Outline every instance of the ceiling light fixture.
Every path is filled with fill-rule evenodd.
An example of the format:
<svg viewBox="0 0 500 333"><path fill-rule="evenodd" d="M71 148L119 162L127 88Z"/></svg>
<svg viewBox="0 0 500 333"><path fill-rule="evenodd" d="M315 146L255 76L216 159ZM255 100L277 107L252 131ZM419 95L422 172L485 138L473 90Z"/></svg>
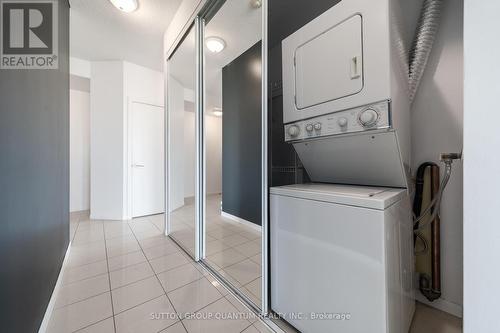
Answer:
<svg viewBox="0 0 500 333"><path fill-rule="evenodd" d="M251 0L251 6L256 9L261 8L262 4L262 0Z"/></svg>
<svg viewBox="0 0 500 333"><path fill-rule="evenodd" d="M224 114L223 113L221 108L214 107L213 110L213 114L218 117L220 117Z"/></svg>
<svg viewBox="0 0 500 333"><path fill-rule="evenodd" d="M210 51L214 53L218 53L222 51L226 46L226 42L221 38L219 37L214 36L210 37L207 37L205 41L207 47Z"/></svg>
<svg viewBox="0 0 500 333"><path fill-rule="evenodd" d="M110 0L110 1L115 7L124 12L130 13L131 12L135 11L138 7L138 1L136 0Z"/></svg>

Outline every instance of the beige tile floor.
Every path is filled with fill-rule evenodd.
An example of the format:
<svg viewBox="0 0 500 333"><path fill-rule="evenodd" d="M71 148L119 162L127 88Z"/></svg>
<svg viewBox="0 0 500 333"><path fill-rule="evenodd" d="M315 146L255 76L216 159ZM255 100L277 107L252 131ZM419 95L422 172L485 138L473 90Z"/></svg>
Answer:
<svg viewBox="0 0 500 333"><path fill-rule="evenodd" d="M462 333L462 319L454 316L418 302L417 301L415 312L409 333ZM281 320L273 320L281 330L287 333L300 333L295 329L286 322Z"/></svg>
<svg viewBox="0 0 500 333"><path fill-rule="evenodd" d="M165 333L192 332L242 332L249 333L270 332L263 323L254 317L247 309L172 241L162 233L163 217L159 215L127 221L89 221L85 214L73 215L70 225L72 246L62 278L62 285L56 298L55 307L49 322L48 332L92 332L96 333L117 332L161 332ZM410 333L462 333L462 321L458 318L418 303ZM222 271L233 279L246 283L251 277L241 273L238 269L228 269L237 264L232 264ZM215 314L238 313L240 317L223 320L214 319ZM258 294L259 283L255 279L243 285ZM250 253L246 253L247 258L238 262L246 265L256 261L249 259ZM285 332L295 331L283 323L277 323ZM240 245L232 242L226 249L237 249ZM228 237L225 232L219 231L222 236ZM236 231L230 235L242 233Z"/></svg>
<svg viewBox="0 0 500 333"><path fill-rule="evenodd" d="M89 221L87 214L73 214L70 226L72 245L62 277L62 284L58 292L48 328L48 333L89 332L99 333L116 332L161 332L165 333L194 332L233 332L237 333L270 332L265 325L205 271L203 267L195 262L171 240L163 235L163 217L159 215L126 221ZM233 318L221 320L216 319L218 314L230 314Z"/></svg>
<svg viewBox="0 0 500 333"><path fill-rule="evenodd" d="M226 280L248 297L251 301L260 307L261 299L261 232L255 229L221 216L221 195L208 195L206 202L206 227L207 231L206 240L206 260L208 264L226 278ZM172 237L191 254L194 252L194 203L187 200L185 205L172 213L171 225Z"/></svg>

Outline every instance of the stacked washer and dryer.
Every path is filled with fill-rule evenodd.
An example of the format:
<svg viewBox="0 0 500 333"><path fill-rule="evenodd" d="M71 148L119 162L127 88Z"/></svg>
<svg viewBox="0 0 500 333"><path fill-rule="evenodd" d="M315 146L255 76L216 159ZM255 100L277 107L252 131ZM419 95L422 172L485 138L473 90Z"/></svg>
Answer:
<svg viewBox="0 0 500 333"><path fill-rule="evenodd" d="M339 332L344 333L408 333L415 306L413 290L413 229L408 184L410 157L410 122L408 88L408 63L399 22L405 0L343 0L282 41L284 122L285 140L293 145L313 183L270 188L271 254L271 308L303 333Z"/></svg>

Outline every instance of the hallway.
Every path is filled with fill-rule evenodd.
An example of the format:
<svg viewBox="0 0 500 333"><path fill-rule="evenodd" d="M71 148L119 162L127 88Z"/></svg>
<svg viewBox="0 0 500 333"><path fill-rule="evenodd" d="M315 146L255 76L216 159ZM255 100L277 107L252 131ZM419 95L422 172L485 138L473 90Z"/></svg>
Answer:
<svg viewBox="0 0 500 333"><path fill-rule="evenodd" d="M190 332L243 332L247 333L270 332L253 314L228 292L199 265L195 263L172 241L162 234L163 215L135 219L129 222L115 221L90 221L87 215L79 213L72 216L71 227L72 244L48 329L48 333L65 332L163 332L167 333Z"/></svg>
<svg viewBox="0 0 500 333"><path fill-rule="evenodd" d="M71 247L47 332L54 333L84 332L88 333L137 332L189 333L193 332L256 333L272 332L247 308L214 279L201 265L197 264L171 240L163 235L163 215L158 215L139 218L129 221L109 221L89 220L87 213L73 213L70 225ZM411 333L437 332L448 333L457 333L461 331L461 319L418 303ZM296 332L283 322L275 322L287 332Z"/></svg>

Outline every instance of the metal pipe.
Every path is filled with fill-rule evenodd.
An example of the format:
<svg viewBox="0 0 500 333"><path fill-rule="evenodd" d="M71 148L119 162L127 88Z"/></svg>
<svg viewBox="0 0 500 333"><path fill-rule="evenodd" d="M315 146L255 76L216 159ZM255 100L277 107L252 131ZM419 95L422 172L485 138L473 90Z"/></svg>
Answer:
<svg viewBox="0 0 500 333"><path fill-rule="evenodd" d="M430 255L430 274L427 271L421 272L419 282L419 289L424 296L430 301L438 299L441 295L441 279L440 246L440 216L434 212L439 209L439 206L435 206L429 205L432 209L426 211L430 212L431 217L426 221L425 226L430 225L430 254L427 250L420 255ZM423 164L418 168L417 179L417 190L414 203L414 214L420 214L423 195L424 181L424 174L426 169L430 168L430 190L431 202L436 202L436 198L442 194L442 189L440 183L440 174L439 167L434 163L428 162ZM415 235L420 236L425 243L427 242L426 238L421 234L422 226L415 224Z"/></svg>
<svg viewBox="0 0 500 333"><path fill-rule="evenodd" d="M445 165L445 170L443 180L439 180L439 167L426 162L419 169L424 168L431 165L431 190L432 198L431 202L420 216L416 216L421 209L421 205L418 201L414 203L414 231L415 233L431 224L431 278L426 273L420 276L419 286L422 293L428 300L433 301L437 299L441 296L441 274L440 251L440 218L439 213L442 196L451 174L453 160L461 159L462 153L443 153L440 158ZM431 217L424 223L419 223L429 212ZM421 200L420 196L415 199Z"/></svg>
<svg viewBox="0 0 500 333"><path fill-rule="evenodd" d="M461 159L461 153L447 153L445 154L441 154L441 160L445 165L445 170L443 179L440 184L439 188L440 190L436 197L433 198L431 202L424 211L425 212L420 213L420 216L416 216L414 212L414 222L415 230L421 229L427 226L439 213L440 206L443 193L446 186L450 178L452 170L452 166L453 160L457 159ZM422 224L418 223L429 213L431 213L431 217L429 218L428 222Z"/></svg>
<svg viewBox="0 0 500 333"><path fill-rule="evenodd" d="M440 258L441 260L440 247L440 218L439 214L437 214L431 225L431 268L432 276L431 293L430 295L426 295L429 300L435 300L441 296L441 265ZM434 196L439 194L440 188L440 180L439 167L433 166L431 169L431 179L432 195Z"/></svg>

